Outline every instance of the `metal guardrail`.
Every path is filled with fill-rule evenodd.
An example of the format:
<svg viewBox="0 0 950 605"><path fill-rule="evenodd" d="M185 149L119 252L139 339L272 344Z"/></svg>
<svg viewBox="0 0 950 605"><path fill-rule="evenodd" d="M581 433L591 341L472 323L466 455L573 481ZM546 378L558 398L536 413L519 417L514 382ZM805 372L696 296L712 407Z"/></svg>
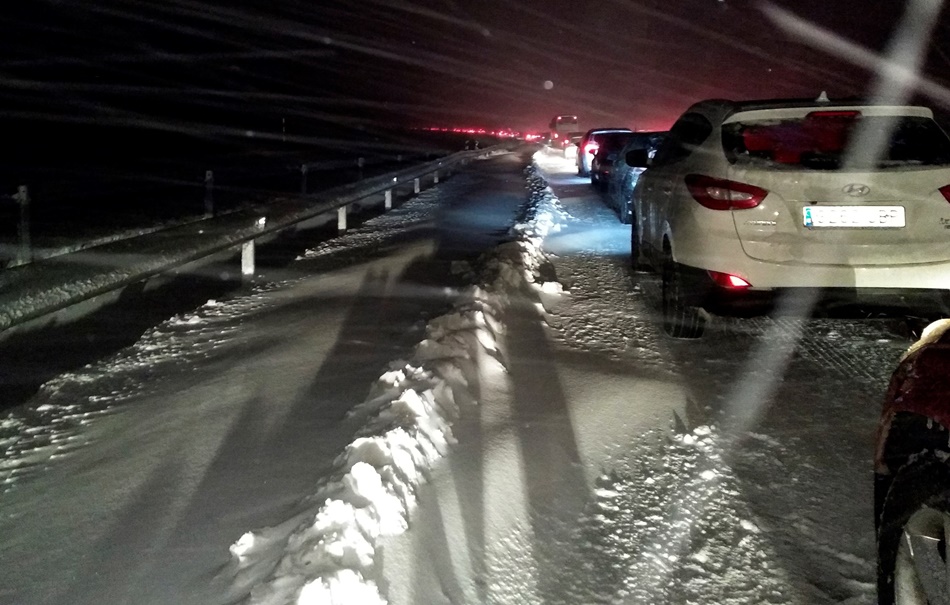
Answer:
<svg viewBox="0 0 950 605"><path fill-rule="evenodd" d="M331 189L312 195L275 199L267 205L265 212L246 210L196 221L168 229L5 270L0 272L0 333L8 329L149 278L225 252L241 250L243 276L254 275L254 242L272 237L305 221L336 212L338 229L346 230L347 207L374 196L383 195L382 204L389 210L396 188L412 185L414 193L420 192L425 176L434 184L454 169L474 159L511 149L511 142L479 150L463 151L416 166Z"/></svg>

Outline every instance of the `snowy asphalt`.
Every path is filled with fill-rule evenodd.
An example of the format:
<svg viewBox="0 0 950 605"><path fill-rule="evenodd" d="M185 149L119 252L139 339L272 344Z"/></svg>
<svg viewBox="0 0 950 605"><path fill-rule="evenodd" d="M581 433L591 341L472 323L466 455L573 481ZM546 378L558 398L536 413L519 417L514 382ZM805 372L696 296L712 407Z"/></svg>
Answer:
<svg viewBox="0 0 950 605"><path fill-rule="evenodd" d="M508 373L484 391L479 411L463 417L455 429L460 444L423 492L418 527L386 544L389 595L392 603L871 603L875 601L875 554L872 512L872 442L884 390L895 362L910 342L890 320L772 318L716 319L705 339L695 342L670 340L661 333L658 277L629 272L629 230L563 159L541 153L535 159L568 218L544 243L551 265L542 273L561 283L567 295L528 297L507 318Z"/></svg>
<svg viewBox="0 0 950 605"><path fill-rule="evenodd" d="M781 318L717 319L701 342L674 341L663 336L658 317L658 279L629 271L629 230L562 158L538 154L535 161L546 184L528 174L530 190L555 226L544 240L537 288L514 289L503 312L498 362L482 365L474 394L451 430L458 444L432 468L406 532L382 540L376 582L390 603L873 603L874 557L871 487L872 437L889 371L909 342L889 321ZM0 603L231 603L250 589L228 573L229 549L246 531L293 522L366 418L348 411L361 402L384 368L426 337L426 321L449 309L462 282L475 253L505 239L525 200L525 158L512 154L479 163L405 206L310 251L288 269L265 275L253 292L214 302L163 323L116 356L50 380L35 398L3 419L0 509Z"/></svg>
<svg viewBox="0 0 950 605"><path fill-rule="evenodd" d="M6 454L0 464L0 562L0 603L190 604L229 603L241 597L241 586L223 572L230 560L229 546L250 529L277 524L292 516L352 438L362 419L346 413L365 399L372 384L391 361L405 355L423 337L426 320L445 311L453 301L467 261L505 238L526 200L521 172L527 158L511 154L481 162L392 211L318 248L285 269L262 275L252 292L209 303L150 329L138 342L114 356L49 380L35 397L0 420Z"/></svg>

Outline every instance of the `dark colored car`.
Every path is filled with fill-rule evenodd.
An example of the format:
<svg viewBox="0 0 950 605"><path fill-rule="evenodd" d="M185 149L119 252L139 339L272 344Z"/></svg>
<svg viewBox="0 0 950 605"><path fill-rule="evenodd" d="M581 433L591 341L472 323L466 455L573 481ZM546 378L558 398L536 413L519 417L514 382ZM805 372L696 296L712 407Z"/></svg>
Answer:
<svg viewBox="0 0 950 605"><path fill-rule="evenodd" d="M924 330L922 338L907 351L893 375L887 393L878 431L875 458L875 515L878 549L878 595L880 604L927 604L950 603L950 589L947 554L947 540L950 533L950 399L950 319L943 319L933 323Z"/></svg>
<svg viewBox="0 0 950 605"><path fill-rule="evenodd" d="M626 128L599 128L587 131L581 140L576 158L577 174L580 176L590 176L591 161L605 140L611 135L621 133L631 133L632 131Z"/></svg>
<svg viewBox="0 0 950 605"><path fill-rule="evenodd" d="M591 182L594 187L600 190L606 190L613 165L618 160L620 151L635 133L631 132L625 132L611 134L603 139L597 151L591 159L590 170Z"/></svg>
<svg viewBox="0 0 950 605"><path fill-rule="evenodd" d="M549 145L553 150L561 152L567 156L572 152L567 151L572 148L576 149L576 148L584 134L583 132L570 132L559 135L557 138L550 141Z"/></svg>
<svg viewBox="0 0 950 605"><path fill-rule="evenodd" d="M585 133L581 132L571 132L563 143L563 153L565 158L575 158L577 154L581 140L582 140Z"/></svg>
<svg viewBox="0 0 950 605"><path fill-rule="evenodd" d="M632 196L633 190L644 168L631 166L626 161L627 154L633 151L645 150L648 158L652 159L667 132L635 132L613 160L609 178L607 182L607 204L617 211L622 224L630 224L632 217Z"/></svg>

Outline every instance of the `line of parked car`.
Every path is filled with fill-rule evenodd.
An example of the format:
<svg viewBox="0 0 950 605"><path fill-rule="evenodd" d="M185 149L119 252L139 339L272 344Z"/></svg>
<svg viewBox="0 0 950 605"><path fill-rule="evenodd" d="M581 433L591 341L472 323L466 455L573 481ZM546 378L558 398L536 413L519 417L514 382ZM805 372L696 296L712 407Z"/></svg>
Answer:
<svg viewBox="0 0 950 605"><path fill-rule="evenodd" d="M933 112L926 107L876 105L851 101L834 103L823 96L818 100L704 101L691 106L667 132L634 132L620 127L589 130L579 141L576 157L577 172L605 194L605 202L618 212L621 222L631 224L631 262L635 270L653 269L661 275L664 330L675 338L699 338L711 314L758 313L772 308L780 295L803 295L826 309L848 307L934 317L950 315L950 140L933 119Z"/></svg>
<svg viewBox="0 0 950 605"><path fill-rule="evenodd" d="M576 171L605 193L605 200L631 228L631 264L635 271L652 270L661 274L663 330L675 338L700 338L712 313L758 313L770 310L779 299L803 300L826 309L838 307L914 315L923 320L950 316L950 138L937 124L930 108L829 100L824 93L817 99L734 102L714 99L693 104L666 133L637 133L621 128L593 129L578 140ZM950 559L946 553L950 528L950 319L937 319L908 351L893 375L882 412L875 454L875 519L878 549L878 600L881 605L933 605L950 602Z"/></svg>

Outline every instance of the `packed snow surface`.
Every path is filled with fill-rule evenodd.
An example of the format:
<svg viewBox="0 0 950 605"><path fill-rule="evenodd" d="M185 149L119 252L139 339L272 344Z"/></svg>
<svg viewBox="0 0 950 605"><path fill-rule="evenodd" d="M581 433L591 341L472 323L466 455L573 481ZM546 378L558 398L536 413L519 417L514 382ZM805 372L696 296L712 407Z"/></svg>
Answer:
<svg viewBox="0 0 950 605"><path fill-rule="evenodd" d="M321 504L283 525L248 532L230 547L236 576L242 584L251 584L249 605L317 604L369 604L386 602L374 579L380 576L377 559L380 538L406 532L417 505L417 491L436 463L448 453L455 440L451 426L459 418L459 400L477 403L477 395L469 385L478 379L472 374L489 366L505 367L498 337L505 332L499 318L508 302L508 293L526 285L549 294L560 294L560 287L548 285L540 278L541 244L547 234L558 229L560 212L547 196L547 205L535 205L532 220L514 226L515 241L499 246L486 262L482 283L469 289L464 304L427 324L427 338L419 343L412 359L394 361L373 387L370 397L361 407L374 407L376 413L337 461L337 471L312 499ZM310 259L333 251L333 242L304 256Z"/></svg>
<svg viewBox="0 0 950 605"><path fill-rule="evenodd" d="M480 411L462 415L454 428L459 442L420 493L413 529L403 536L383 539L388 597L391 603L702 603L753 604L872 603L875 598L875 558L870 474L873 436L887 379L910 339L889 320L813 319L791 316L734 319L715 316L706 338L694 342L671 340L662 334L657 276L629 272L629 230L563 159L539 152L528 180L537 206L557 209L538 218L555 222L528 263L545 278L537 287L510 291L498 347L505 351L507 373L491 386L482 381Z"/></svg>
<svg viewBox="0 0 950 605"><path fill-rule="evenodd" d="M629 231L564 159L540 153L525 174L530 209L512 230L512 239L481 260L477 284L459 293L452 311L408 330L415 347L371 366L341 420L273 433L283 423L301 423L320 413L308 391L298 412L282 409L285 365L312 373L324 342L345 344L346 364L366 352L360 330L336 337L334 304L313 306L314 296L360 288L362 272L342 270L321 286L319 280L268 284L230 301L214 301L156 327L123 354L52 380L29 405L0 420L0 443L6 454L0 466L9 525L57 528L86 508L36 520L31 513L46 503L30 481L88 448L98 454L66 479L81 483L111 457L147 456L153 450L112 452L111 440L178 447L159 433L164 426L205 421L217 434L201 434L208 460L179 475L176 485L216 478L211 490L266 502L271 496L266 469L317 466L321 472L315 483L307 476L303 493L265 528L215 513L210 524L200 518L208 504L190 501L196 492L163 487L164 466L147 467L151 479L134 483L143 503L109 524L112 533L83 527L109 549L114 539L135 541L134 527L181 518L159 506L170 494L193 506L198 529L221 533L218 524L232 524L221 545L220 601L256 604L579 603L870 604L875 600L871 473L872 440L885 385L910 340L889 321L795 317L714 318L704 339L686 343L662 335L657 276L629 271ZM423 230L447 194L432 193L304 253L300 263L398 255L400 264L429 252L428 242L399 249L391 243ZM333 464L279 453L256 470L260 485L244 485L222 467L250 461L242 452L276 433L326 442ZM199 379L215 365L249 367L212 376L246 381L234 389L257 403L251 387L265 389L260 406L243 407L216 393L229 386ZM176 383L191 375L180 387L196 415L169 416L163 404L177 398ZM63 533L56 549L95 561L82 538ZM129 420L113 423L127 400L147 401L153 409L126 410ZM283 349L260 352L252 333L280 341ZM318 313L327 313L326 326L306 324ZM366 315L357 315L349 328L366 329ZM452 272L468 273L468 262L452 261ZM100 424L129 432L107 435ZM76 488L77 503L94 499ZM270 321L250 331L253 319ZM376 288L396 287L387 277Z"/></svg>

